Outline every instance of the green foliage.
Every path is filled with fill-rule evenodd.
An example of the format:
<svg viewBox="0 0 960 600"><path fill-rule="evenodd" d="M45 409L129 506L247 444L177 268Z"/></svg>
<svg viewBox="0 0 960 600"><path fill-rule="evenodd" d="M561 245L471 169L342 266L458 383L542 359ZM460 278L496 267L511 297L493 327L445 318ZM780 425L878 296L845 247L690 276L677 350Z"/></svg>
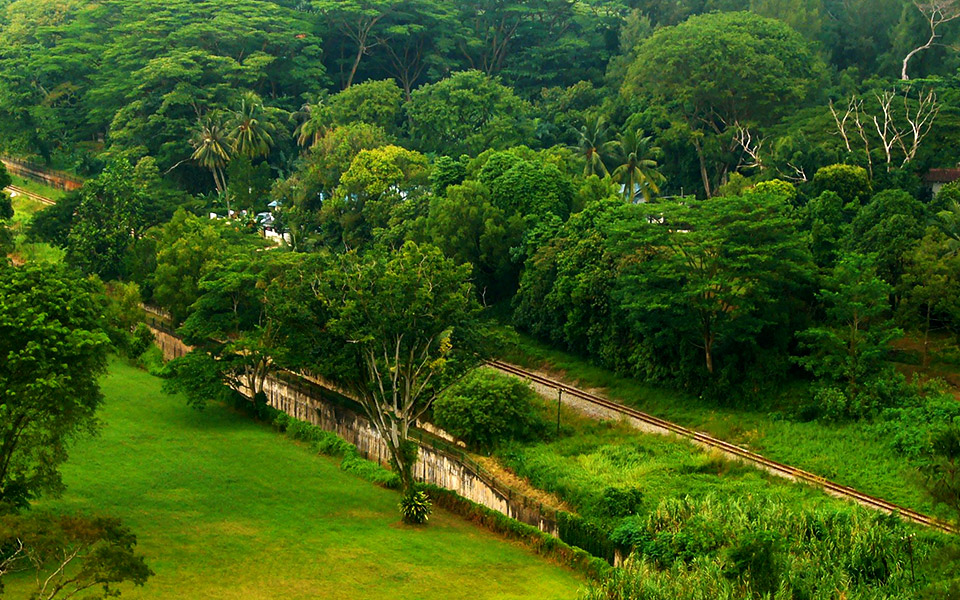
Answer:
<svg viewBox="0 0 960 600"><path fill-rule="evenodd" d="M849 234L849 223L852 211L845 207L843 199L838 193L828 190L811 200L805 207L810 238L810 248L815 263L822 269L832 269L840 256L843 244Z"/></svg>
<svg viewBox="0 0 960 600"><path fill-rule="evenodd" d="M492 204L488 188L479 182L469 180L445 187L443 195L436 195L431 199L422 234L428 241L441 249L445 255L458 262L473 265L472 279L485 304L509 297L514 290L518 276L519 267L512 258L511 250L521 243L525 220L520 215L506 216L505 212Z"/></svg>
<svg viewBox="0 0 960 600"><path fill-rule="evenodd" d="M422 490L410 490L404 494L399 505L401 515L404 522L408 524L417 525L421 525L426 523L432 511L432 504L426 492Z"/></svg>
<svg viewBox="0 0 960 600"><path fill-rule="evenodd" d="M147 224L144 213L144 202L149 190L144 181L138 181L133 166L123 159L110 164L98 178L87 181L81 191L81 199L76 209L66 244L68 262L90 273L96 274L106 279L112 279L120 275L124 255L134 239L141 234Z"/></svg>
<svg viewBox="0 0 960 600"><path fill-rule="evenodd" d="M0 375L0 500L0 504L24 505L42 492L58 493L62 488L59 466L66 460L71 443L80 436L96 430L96 413L102 402L98 379L105 369L109 342L102 319L105 303L103 290L98 284L60 266L49 265L13 267L0 262Z"/></svg>
<svg viewBox="0 0 960 600"><path fill-rule="evenodd" d="M886 361L890 341L900 333L890 320L888 299L892 288L878 277L873 258L858 254L850 254L840 260L818 295L825 312L823 324L800 333L803 346L811 353L796 360L817 378L821 386L814 400L828 418L858 418L868 415L880 407L894 405L901 401L906 387Z"/></svg>
<svg viewBox="0 0 960 600"><path fill-rule="evenodd" d="M643 522L635 520L623 524L614 537L635 544L635 554L622 571L596 587L584 598L620 598L665 599L782 597L825 599L834 598L837 593L850 598L872 597L899 598L916 597L923 585L911 571L911 560L920 562L944 542L932 534L919 534L909 547L903 540L909 529L898 520L853 507L796 510L781 502L750 499L721 499L713 496L698 500L683 498L664 500Z"/></svg>
<svg viewBox="0 0 960 600"><path fill-rule="evenodd" d="M561 511L557 515L558 537L564 542L570 545L581 549L596 557L601 558L610 564L614 563L615 555L618 545L610 539L610 531L596 521L583 518L577 515Z"/></svg>
<svg viewBox="0 0 960 600"><path fill-rule="evenodd" d="M170 312L176 324L181 323L189 314L191 305L201 296L200 283L205 275L219 267L221 261L238 254L249 253L264 243L261 239L240 233L233 222L225 223L194 216L181 209L174 215L173 219L162 227L157 234L158 240L155 271L150 278L154 292L153 297L155 302Z"/></svg>
<svg viewBox="0 0 960 600"><path fill-rule="evenodd" d="M402 92L393 79L370 81L350 86L329 99L330 118L338 125L349 125L355 123L365 123L379 128L391 134L395 134L398 128L402 101Z"/></svg>
<svg viewBox="0 0 960 600"><path fill-rule="evenodd" d="M813 182L818 194L829 191L838 195L845 206L852 204L857 207L871 197L873 192L867 171L862 167L843 164L834 164L820 169L815 173Z"/></svg>
<svg viewBox="0 0 960 600"><path fill-rule="evenodd" d="M121 584L131 583L140 588L155 573L148 567L143 556L136 552L137 539L135 535L117 519L32 513L22 516L14 515L0 516L0 547L5 549L0 560L0 594L2 590L3 577L12 574L29 573L37 584L30 597L51 600L58 598L68 598L80 593L91 600L103 600L121 595Z"/></svg>
<svg viewBox="0 0 960 600"><path fill-rule="evenodd" d="M564 219L569 214L573 193L572 182L546 156L533 154L526 146L500 152L486 152L475 161L482 164L476 179L490 190L491 203L508 215L533 216L541 220L551 214Z"/></svg>
<svg viewBox="0 0 960 600"><path fill-rule="evenodd" d="M608 487L603 492L597 502L597 511L602 515L609 518L624 517L631 515L638 514L644 506L643 502L644 498L643 492L638 488L630 488Z"/></svg>
<svg viewBox="0 0 960 600"><path fill-rule="evenodd" d="M923 470L925 489L934 502L950 510L960 521L960 426L955 422L948 427L942 430L934 437L930 453L930 460Z"/></svg>
<svg viewBox="0 0 960 600"><path fill-rule="evenodd" d="M659 29L636 49L636 55L623 84L622 95L644 94L669 106L673 116L684 124L676 127L677 133L693 146L700 161L700 170L706 195L711 196L714 188L722 182L724 174L736 166L728 163L729 158L711 148L713 144L725 144L721 139L734 124L746 127L769 124L806 100L823 74L823 66L811 50L810 44L783 22L744 12L697 15L679 25Z"/></svg>
<svg viewBox="0 0 960 600"><path fill-rule="evenodd" d="M735 386L743 393L755 393L764 382L744 379L745 372L769 381L786 360L791 328L795 322L783 303L797 304L811 278L810 257L797 233L797 220L792 209L777 195L754 192L747 195L720 197L705 202L664 200L655 204L637 206L611 200L597 202L571 218L555 237L545 243L527 262L515 303L515 322L540 337L600 358L608 367L647 379L670 379L695 389L715 392Z"/></svg>
<svg viewBox="0 0 960 600"><path fill-rule="evenodd" d="M406 106L406 112L410 120L410 134L422 152L442 152L453 155L465 154L476 155L489 148L502 149L519 144L529 138L532 128L528 117L529 105L496 79L475 70L458 72L437 83L425 85L413 92Z"/></svg>
<svg viewBox="0 0 960 600"><path fill-rule="evenodd" d="M68 194L57 202L54 206L48 207L34 215L30 222L28 229L29 238L40 242L44 242L61 248L66 247L71 227L82 198L82 191L75 191Z"/></svg>
<svg viewBox="0 0 960 600"><path fill-rule="evenodd" d="M182 394L193 409L202 410L211 402L227 402L237 393L226 386L222 374L222 367L215 358L204 350L195 350L187 354L166 363L162 373L164 378L163 389L166 394Z"/></svg>
<svg viewBox="0 0 960 600"><path fill-rule="evenodd" d="M927 216L925 207L910 194L901 190L886 190L875 195L871 201L860 209L852 223L851 238L851 246L857 252L875 255L878 274L897 291L905 268L906 256L923 236L926 226Z"/></svg>
<svg viewBox="0 0 960 600"><path fill-rule="evenodd" d="M536 393L523 381L486 368L482 368L474 371L446 390L434 401L433 418L435 424L473 447L483 450L490 450L505 442L529 440L537 435L545 426L535 407Z"/></svg>

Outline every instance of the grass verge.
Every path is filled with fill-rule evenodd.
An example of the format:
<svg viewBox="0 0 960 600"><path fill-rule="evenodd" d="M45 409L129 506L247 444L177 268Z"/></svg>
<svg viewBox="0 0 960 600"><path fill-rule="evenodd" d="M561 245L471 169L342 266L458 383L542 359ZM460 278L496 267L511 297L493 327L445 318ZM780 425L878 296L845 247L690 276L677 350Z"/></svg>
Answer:
<svg viewBox="0 0 960 600"><path fill-rule="evenodd" d="M544 561L531 552L438 509L425 529L402 525L398 516L399 493L377 487L341 470L334 459L317 456L307 445L279 437L273 430L217 405L199 413L189 409L182 399L161 394L159 379L116 360L102 386L107 399L101 413L105 425L99 437L78 443L63 470L67 491L60 500L42 502L43 508L118 516L139 535L140 548L157 574L144 588L125 590L124 598L346 598L572 598L583 581L570 571Z"/></svg>

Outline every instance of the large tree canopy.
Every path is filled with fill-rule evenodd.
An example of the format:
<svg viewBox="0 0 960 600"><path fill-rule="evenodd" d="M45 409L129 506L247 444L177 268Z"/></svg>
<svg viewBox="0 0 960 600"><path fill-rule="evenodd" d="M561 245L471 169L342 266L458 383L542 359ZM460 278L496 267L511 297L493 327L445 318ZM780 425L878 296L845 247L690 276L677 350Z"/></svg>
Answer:
<svg viewBox="0 0 960 600"><path fill-rule="evenodd" d="M660 30L641 45L622 88L625 94L647 94L654 99L668 104L684 122L699 153L705 193L709 196L718 183L722 183L726 174L725 165L715 165L707 170L703 136L719 136L735 128L768 124L806 100L821 76L822 66L808 42L784 23L745 12L710 14L691 18L682 24Z"/></svg>
<svg viewBox="0 0 960 600"><path fill-rule="evenodd" d="M45 491L58 492L61 487L59 467L66 459L69 442L83 432L91 431L96 425L95 413L102 400L97 378L105 371L109 340L102 327L104 293L97 285L62 267L29 265L14 267L0 264L0 363L0 504L21 505Z"/></svg>

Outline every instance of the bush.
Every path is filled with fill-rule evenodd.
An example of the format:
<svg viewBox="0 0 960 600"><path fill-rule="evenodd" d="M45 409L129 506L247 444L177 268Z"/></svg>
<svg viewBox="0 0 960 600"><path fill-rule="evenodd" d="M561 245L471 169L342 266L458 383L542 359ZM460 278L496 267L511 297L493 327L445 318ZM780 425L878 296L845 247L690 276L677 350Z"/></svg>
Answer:
<svg viewBox="0 0 960 600"><path fill-rule="evenodd" d="M153 346L155 340L152 332L146 324L140 322L136 327L132 334L129 347L129 354L130 358L136 359L140 358L143 354Z"/></svg>
<svg viewBox="0 0 960 600"><path fill-rule="evenodd" d="M412 490L403 496L399 506L402 518L405 523L418 525L425 523L428 519L432 511L432 506L428 495L423 490Z"/></svg>
<svg viewBox="0 0 960 600"><path fill-rule="evenodd" d="M444 392L433 405L434 423L473 447L483 450L491 450L503 442L529 440L544 430L544 423L536 411L534 403L537 395L524 382L516 378L500 374L490 369L482 368L474 371L457 384Z"/></svg>
<svg viewBox="0 0 960 600"><path fill-rule="evenodd" d="M642 510L643 504L643 494L641 490L637 488L623 488L609 487L604 490L597 504L597 510L601 515L609 517L623 517L637 514Z"/></svg>

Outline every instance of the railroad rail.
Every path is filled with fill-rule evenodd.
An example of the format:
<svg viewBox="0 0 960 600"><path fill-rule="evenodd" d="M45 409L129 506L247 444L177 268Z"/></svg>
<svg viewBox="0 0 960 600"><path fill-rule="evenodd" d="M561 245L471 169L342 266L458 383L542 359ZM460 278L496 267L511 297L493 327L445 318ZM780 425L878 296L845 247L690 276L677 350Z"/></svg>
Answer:
<svg viewBox="0 0 960 600"><path fill-rule="evenodd" d="M19 187L12 185L4 188L6 191L11 192L16 195L24 196L30 199L46 205L53 205L57 203L50 199L28 191Z"/></svg>
<svg viewBox="0 0 960 600"><path fill-rule="evenodd" d="M563 383L540 374L500 360L490 360L488 365L502 372L528 380L540 385L558 390L561 396L566 394L577 399L640 422L648 429L666 435L676 435L698 445L717 450L730 457L756 466L772 474L792 480L804 482L822 489L833 496L854 501L869 508L892 514L897 514L903 519L948 533L958 533L955 527L941 520L858 491L848 486L841 485L810 472L777 462L733 444L690 429Z"/></svg>

